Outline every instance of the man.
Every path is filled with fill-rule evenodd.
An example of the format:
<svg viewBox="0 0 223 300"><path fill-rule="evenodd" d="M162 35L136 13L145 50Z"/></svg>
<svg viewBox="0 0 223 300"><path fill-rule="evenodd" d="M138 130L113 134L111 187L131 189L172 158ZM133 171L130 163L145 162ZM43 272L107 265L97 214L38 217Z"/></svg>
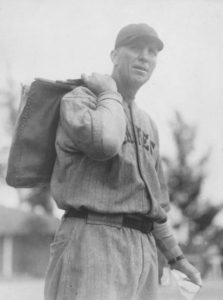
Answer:
<svg viewBox="0 0 223 300"><path fill-rule="evenodd" d="M157 129L150 117L135 105L136 94L140 87L148 81L155 67L158 53L163 48L163 44L154 29L145 24L132 24L123 28L118 34L114 49L111 53L113 68L112 76L94 73L90 76L82 75L85 87L79 87L64 96L61 103L60 118L56 141L57 157L51 183L52 194L58 206L66 211L51 248L51 258L46 278L45 293L45 300L88 300L119 300L156 299L158 280L157 252L156 243L172 267L182 271L195 283L201 285L201 279L197 270L185 259L166 222L169 201L159 153L159 141Z"/></svg>

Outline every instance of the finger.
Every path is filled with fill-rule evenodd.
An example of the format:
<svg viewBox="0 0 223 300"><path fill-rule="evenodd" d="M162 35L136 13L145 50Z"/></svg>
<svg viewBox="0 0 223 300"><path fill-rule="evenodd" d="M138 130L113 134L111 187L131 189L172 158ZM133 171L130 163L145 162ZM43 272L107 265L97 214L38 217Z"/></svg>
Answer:
<svg viewBox="0 0 223 300"><path fill-rule="evenodd" d="M84 73L81 74L81 79L85 82L89 81L88 80L88 76Z"/></svg>
<svg viewBox="0 0 223 300"><path fill-rule="evenodd" d="M202 284L202 279L200 273L196 273L195 275L196 275L197 284L201 287L202 287L203 283Z"/></svg>
<svg viewBox="0 0 223 300"><path fill-rule="evenodd" d="M201 287L203 285L200 273L198 272L194 273L189 274L191 275L188 274L188 276L191 280L193 282Z"/></svg>

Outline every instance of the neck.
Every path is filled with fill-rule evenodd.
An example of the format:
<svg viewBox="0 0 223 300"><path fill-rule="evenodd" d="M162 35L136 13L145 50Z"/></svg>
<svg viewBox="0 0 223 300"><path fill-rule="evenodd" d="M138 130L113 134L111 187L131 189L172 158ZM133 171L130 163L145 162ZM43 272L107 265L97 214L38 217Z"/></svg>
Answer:
<svg viewBox="0 0 223 300"><path fill-rule="evenodd" d="M115 81L117 86L118 91L122 96L124 101L128 103L131 103L135 98L135 96L139 88L133 85L128 82L126 82L121 78L114 72L112 73L112 77Z"/></svg>

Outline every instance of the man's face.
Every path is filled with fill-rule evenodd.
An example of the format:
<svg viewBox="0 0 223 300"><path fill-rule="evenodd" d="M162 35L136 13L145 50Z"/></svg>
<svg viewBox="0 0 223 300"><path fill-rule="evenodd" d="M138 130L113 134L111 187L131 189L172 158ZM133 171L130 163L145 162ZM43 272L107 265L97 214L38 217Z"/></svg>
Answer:
<svg viewBox="0 0 223 300"><path fill-rule="evenodd" d="M130 84L139 87L148 81L156 65L158 51L155 44L153 42L149 42L139 38L134 40L132 43L115 50L116 52L113 60L114 64L114 68L116 73L123 83Z"/></svg>

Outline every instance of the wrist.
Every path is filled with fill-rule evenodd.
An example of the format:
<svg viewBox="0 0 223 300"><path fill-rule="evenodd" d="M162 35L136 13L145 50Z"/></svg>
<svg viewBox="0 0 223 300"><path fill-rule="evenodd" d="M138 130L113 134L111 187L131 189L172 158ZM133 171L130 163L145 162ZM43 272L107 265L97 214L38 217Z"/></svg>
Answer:
<svg viewBox="0 0 223 300"><path fill-rule="evenodd" d="M181 249L178 244L173 247L174 248L169 249L166 251L164 253L165 256L168 261L175 258L176 257L183 255L183 253Z"/></svg>
<svg viewBox="0 0 223 300"><path fill-rule="evenodd" d="M110 99L120 102L121 104L123 100L121 94L120 95L117 91L107 90L103 92L101 92L98 96L98 101L102 101L105 100Z"/></svg>
<svg viewBox="0 0 223 300"><path fill-rule="evenodd" d="M181 255L175 256L175 257L168 260L168 264L171 266L173 266L180 261L184 260L185 258L185 257L182 253Z"/></svg>
<svg viewBox="0 0 223 300"><path fill-rule="evenodd" d="M117 89L108 89L104 90L101 90L98 94L99 97L104 95L111 94L118 94Z"/></svg>

